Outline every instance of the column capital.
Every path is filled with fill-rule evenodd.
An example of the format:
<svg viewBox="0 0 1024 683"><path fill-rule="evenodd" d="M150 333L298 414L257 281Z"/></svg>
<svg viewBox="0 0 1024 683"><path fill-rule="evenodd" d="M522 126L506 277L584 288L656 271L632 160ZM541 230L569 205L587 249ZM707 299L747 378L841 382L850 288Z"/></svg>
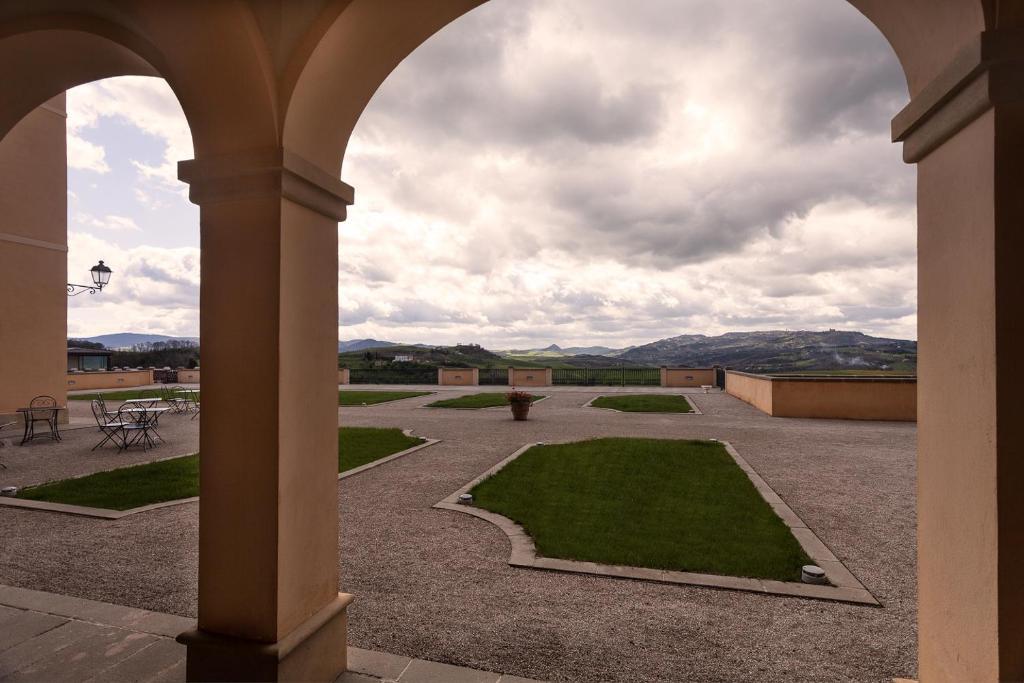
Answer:
<svg viewBox="0 0 1024 683"><path fill-rule="evenodd" d="M178 178L190 186L189 199L198 205L276 194L337 221L345 220L347 207L354 203L354 188L300 156L282 147L182 161L178 162Z"/></svg>
<svg viewBox="0 0 1024 683"><path fill-rule="evenodd" d="M1001 104L1024 103L1024 31L1017 29L983 31L955 57L892 121L892 140L904 143L904 160L908 163L919 162L965 127L993 107Z"/></svg>

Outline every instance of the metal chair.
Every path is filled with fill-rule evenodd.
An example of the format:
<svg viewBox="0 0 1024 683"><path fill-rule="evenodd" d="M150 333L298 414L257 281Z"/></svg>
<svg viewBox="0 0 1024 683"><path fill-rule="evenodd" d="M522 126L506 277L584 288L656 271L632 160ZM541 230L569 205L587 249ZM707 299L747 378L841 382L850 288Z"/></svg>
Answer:
<svg viewBox="0 0 1024 683"><path fill-rule="evenodd" d="M196 419L200 414L201 405L200 404L200 394L194 390L189 389L189 393L192 404L195 406L194 414L192 416L191 420Z"/></svg>
<svg viewBox="0 0 1024 683"><path fill-rule="evenodd" d="M102 400L98 399L91 401L91 408L99 430L104 434L104 438L90 450L94 451L107 442L110 441L117 445L119 451L125 449L126 439L125 425L117 419L116 413L113 420L108 419L109 414L105 409Z"/></svg>
<svg viewBox="0 0 1024 683"><path fill-rule="evenodd" d="M122 405L118 411L118 422L121 426L124 436L124 450L142 440L142 443L144 452L151 444L148 434L149 424L149 412L144 410L140 413L125 412L132 409Z"/></svg>
<svg viewBox="0 0 1024 683"><path fill-rule="evenodd" d="M25 430L21 444L22 445L36 438L35 424L40 422L46 424L49 430L49 436L57 441L62 440L59 431L57 422L58 406L56 399L51 396L41 395L32 399L25 413Z"/></svg>
<svg viewBox="0 0 1024 683"><path fill-rule="evenodd" d="M195 397L195 392L191 389L186 389L180 386L177 386L173 388L174 393L182 397L183 412L190 412L198 408L198 404Z"/></svg>
<svg viewBox="0 0 1024 683"><path fill-rule="evenodd" d="M161 396L161 400L166 403L171 410L176 413L184 412L182 405L183 399L179 396L175 396L167 386L163 385L160 390Z"/></svg>
<svg viewBox="0 0 1024 683"><path fill-rule="evenodd" d="M117 415L116 411L110 411L107 407L102 394L97 394L93 403L98 403L103 416L104 421L108 423L116 421ZM95 409L94 414L95 416Z"/></svg>

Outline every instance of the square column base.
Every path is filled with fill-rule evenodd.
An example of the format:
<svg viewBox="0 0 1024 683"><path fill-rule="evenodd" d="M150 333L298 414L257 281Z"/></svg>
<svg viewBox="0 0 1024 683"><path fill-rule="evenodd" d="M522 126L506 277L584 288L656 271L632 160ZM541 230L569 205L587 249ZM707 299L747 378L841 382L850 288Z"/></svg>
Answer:
<svg viewBox="0 0 1024 683"><path fill-rule="evenodd" d="M187 646L186 677L189 682L209 681L332 681L347 670L347 607L354 596L340 593L338 597L278 642L266 643L195 630L179 634L177 641Z"/></svg>

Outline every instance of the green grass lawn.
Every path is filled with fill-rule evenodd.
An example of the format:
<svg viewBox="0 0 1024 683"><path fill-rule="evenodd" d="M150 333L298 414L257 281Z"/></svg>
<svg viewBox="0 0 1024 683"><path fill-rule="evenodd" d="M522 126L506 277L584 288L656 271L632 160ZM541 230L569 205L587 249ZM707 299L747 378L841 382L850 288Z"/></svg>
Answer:
<svg viewBox="0 0 1024 683"><path fill-rule="evenodd" d="M199 454L187 456L113 470L22 489L18 494L18 498L116 510L125 510L150 504L199 496ZM422 443L424 439L406 436L398 429L357 428L339 428L338 443L339 474Z"/></svg>
<svg viewBox="0 0 1024 683"><path fill-rule="evenodd" d="M160 398L158 390L149 389L145 390L134 390L100 391L74 395L69 394L67 399L71 400L90 401L95 399L97 395L101 395L105 401L110 401L114 402L132 399L144 398L143 393L148 397ZM200 395L200 391L196 390L194 392L198 398Z"/></svg>
<svg viewBox="0 0 1024 683"><path fill-rule="evenodd" d="M339 406L351 406L370 405L427 395L433 392L422 392L410 391L404 392L398 391L388 392L366 391L339 391L339 397L338 402Z"/></svg>
<svg viewBox="0 0 1024 683"><path fill-rule="evenodd" d="M592 407L613 409L626 412L677 413L693 413L693 408L687 399L680 395L635 394L637 395L612 395L599 397L591 403Z"/></svg>
<svg viewBox="0 0 1024 683"><path fill-rule="evenodd" d="M792 581L799 581L800 567L811 562L789 530L766 503L720 443L704 441L609 438L558 445L535 446L472 490L476 505L519 522L534 540L539 555L608 564Z"/></svg>
<svg viewBox="0 0 1024 683"><path fill-rule="evenodd" d="M428 404L427 407L464 409L476 409L506 406L508 405L508 400L505 392L492 392L464 396L457 398L438 401ZM539 395L533 395L532 403L546 397Z"/></svg>

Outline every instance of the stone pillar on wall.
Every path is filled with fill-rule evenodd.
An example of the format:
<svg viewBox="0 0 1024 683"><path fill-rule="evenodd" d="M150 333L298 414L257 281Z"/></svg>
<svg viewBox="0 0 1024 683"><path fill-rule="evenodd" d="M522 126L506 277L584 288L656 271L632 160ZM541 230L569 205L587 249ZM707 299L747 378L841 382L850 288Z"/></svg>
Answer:
<svg viewBox="0 0 1024 683"><path fill-rule="evenodd" d="M329 379L337 368L337 315L338 223L352 197L351 187L325 174L316 174L294 157L274 150L180 163L179 176L190 185L190 198L201 207L202 256L201 323L203 334L203 420L201 431L198 630L179 637L188 647L188 680L331 680L346 667L346 608L352 596L338 593L337 422L337 384ZM258 401L238 401L245 395L260 397ZM252 373L252 367L268 368L266 372ZM252 306L253 301L274 303Z"/></svg>
<svg viewBox="0 0 1024 683"><path fill-rule="evenodd" d="M668 375L666 366L660 366L660 387L668 387L668 381L667 377Z"/></svg>
<svg viewBox="0 0 1024 683"><path fill-rule="evenodd" d="M993 31L981 35L926 87L893 122L894 137L904 142L905 160L918 165L919 268L918 493L919 676L921 681L1007 681L1024 679L1024 583L1019 576L1024 559L1024 412L1019 393L1024 377L1020 354L1024 346L1024 273L1018 264L1024 245L1024 43L1019 34Z"/></svg>
<svg viewBox="0 0 1024 683"><path fill-rule="evenodd" d="M338 383L341 385L346 385L350 384L350 369L346 368L342 368L338 370Z"/></svg>
<svg viewBox="0 0 1024 683"><path fill-rule="evenodd" d="M67 292L61 286L67 282L67 219L66 117L63 93L31 112L0 140L0 217L0 307L3 311L0 334L0 423L21 420L16 408L27 406L36 395L52 395L63 406L66 400L67 378Z"/></svg>

